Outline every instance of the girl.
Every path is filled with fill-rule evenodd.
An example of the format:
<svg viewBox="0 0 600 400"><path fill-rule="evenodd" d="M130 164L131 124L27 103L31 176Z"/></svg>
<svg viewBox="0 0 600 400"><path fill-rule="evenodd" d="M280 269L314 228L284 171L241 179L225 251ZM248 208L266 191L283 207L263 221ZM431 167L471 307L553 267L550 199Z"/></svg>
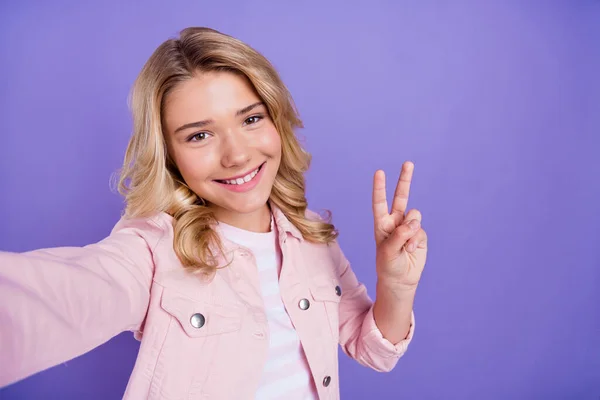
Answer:
<svg viewBox="0 0 600 400"><path fill-rule="evenodd" d="M0 347L1 351L0 386L7 385L87 352L127 329L142 342L124 399L339 399L337 345L361 364L379 371L390 371L406 350L414 331L413 300L426 259L427 240L418 210L406 211L413 164L404 163L389 214L383 172L374 175L373 202L377 281L376 302L372 302L337 244L334 225L307 209L304 176L311 160L294 135L294 129L302 126L288 91L269 62L248 45L209 28L187 28L175 39L167 40L152 54L134 84L131 100L134 127L118 185L127 202L123 216L106 239L86 246L43 249L20 254L0 252Z"/></svg>

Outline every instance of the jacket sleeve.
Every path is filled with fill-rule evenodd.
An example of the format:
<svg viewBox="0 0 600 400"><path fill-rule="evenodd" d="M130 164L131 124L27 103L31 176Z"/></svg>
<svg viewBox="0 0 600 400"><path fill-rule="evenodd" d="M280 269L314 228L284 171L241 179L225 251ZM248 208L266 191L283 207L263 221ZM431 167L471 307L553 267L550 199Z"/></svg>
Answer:
<svg viewBox="0 0 600 400"><path fill-rule="evenodd" d="M339 309L340 337L340 344L344 352L361 364L380 372L387 372L393 369L401 356L405 353L413 337L415 325L414 313L411 313L411 325L407 337L398 343L392 343L384 338L374 319L373 312L373 302L367 293L366 287L359 282L348 261L336 241L332 245L333 256L338 268L342 292Z"/></svg>
<svg viewBox="0 0 600 400"><path fill-rule="evenodd" d="M0 387L10 384L43 370L86 353L125 330L138 331L146 316L154 267L152 250L161 238L159 226L148 220L121 220L115 225L110 235L99 242L82 247L63 247L43 249L22 253L0 252Z"/></svg>

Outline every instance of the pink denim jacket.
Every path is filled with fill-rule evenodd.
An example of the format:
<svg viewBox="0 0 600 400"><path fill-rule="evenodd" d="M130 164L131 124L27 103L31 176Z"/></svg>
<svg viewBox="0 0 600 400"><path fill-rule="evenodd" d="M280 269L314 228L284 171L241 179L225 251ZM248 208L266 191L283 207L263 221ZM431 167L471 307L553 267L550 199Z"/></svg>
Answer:
<svg viewBox="0 0 600 400"><path fill-rule="evenodd" d="M124 395L124 399L252 399L257 389L267 354L269 335L267 322L252 254L246 249L223 239L224 248L233 261L229 267L220 269L211 281L185 273L173 249L172 217L164 213L145 219L120 219L108 237L97 243L86 246L43 249L19 254L0 251L0 387L86 353L123 331L131 330L141 342L137 360ZM306 242L299 231L276 207L272 207L283 257L280 284L282 299L301 340L320 399L339 399L338 342L345 353L363 365L378 371L390 371L406 350L414 331L414 314L408 338L395 345L383 338L374 321L371 300L353 272L337 243L323 245Z"/></svg>

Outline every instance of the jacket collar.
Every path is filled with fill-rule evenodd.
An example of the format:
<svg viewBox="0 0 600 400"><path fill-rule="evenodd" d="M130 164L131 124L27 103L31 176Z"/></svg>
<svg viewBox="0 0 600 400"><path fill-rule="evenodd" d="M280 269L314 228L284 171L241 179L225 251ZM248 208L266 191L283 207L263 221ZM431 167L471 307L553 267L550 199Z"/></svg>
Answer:
<svg viewBox="0 0 600 400"><path fill-rule="evenodd" d="M301 233L297 227L292 223L288 219L282 211L271 201L269 201L269 206L270 206L273 217L279 236L280 243L285 240L288 234L292 235L292 236L301 241L305 241Z"/></svg>
<svg viewBox="0 0 600 400"><path fill-rule="evenodd" d="M280 246L283 246L289 234L290 235L302 242L305 240L300 231L294 224L290 222L281 209L275 205L272 201L269 200L269 205L273 216L273 220L278 232L278 239ZM158 214L161 215L167 220L170 225L173 221L173 217L165 212ZM227 244L233 244L221 236L221 239L225 249L227 253ZM208 247L215 253L220 253L216 247L212 244Z"/></svg>
<svg viewBox="0 0 600 400"><path fill-rule="evenodd" d="M268 202L271 211L273 222L276 228L277 234L277 240L281 249L284 245L288 237L291 236L297 239L301 242L305 240L300 231L293 223L291 223L282 210L271 201ZM224 250L226 254L232 254L239 245L230 241L223 235L218 226L214 227L219 235ZM210 250L217 254L220 253L214 245L210 245ZM226 263L230 261L226 255Z"/></svg>

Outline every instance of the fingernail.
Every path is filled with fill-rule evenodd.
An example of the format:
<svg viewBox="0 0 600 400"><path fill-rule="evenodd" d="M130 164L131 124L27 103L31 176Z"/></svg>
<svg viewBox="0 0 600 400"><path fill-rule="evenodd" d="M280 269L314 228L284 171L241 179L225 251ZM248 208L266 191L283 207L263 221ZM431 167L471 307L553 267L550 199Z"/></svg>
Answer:
<svg viewBox="0 0 600 400"><path fill-rule="evenodd" d="M418 229L419 225L419 222L417 220L413 220L409 223L409 227L413 230L414 230Z"/></svg>
<svg viewBox="0 0 600 400"><path fill-rule="evenodd" d="M415 249L415 243L410 243L408 247L408 251L411 252L413 252Z"/></svg>

